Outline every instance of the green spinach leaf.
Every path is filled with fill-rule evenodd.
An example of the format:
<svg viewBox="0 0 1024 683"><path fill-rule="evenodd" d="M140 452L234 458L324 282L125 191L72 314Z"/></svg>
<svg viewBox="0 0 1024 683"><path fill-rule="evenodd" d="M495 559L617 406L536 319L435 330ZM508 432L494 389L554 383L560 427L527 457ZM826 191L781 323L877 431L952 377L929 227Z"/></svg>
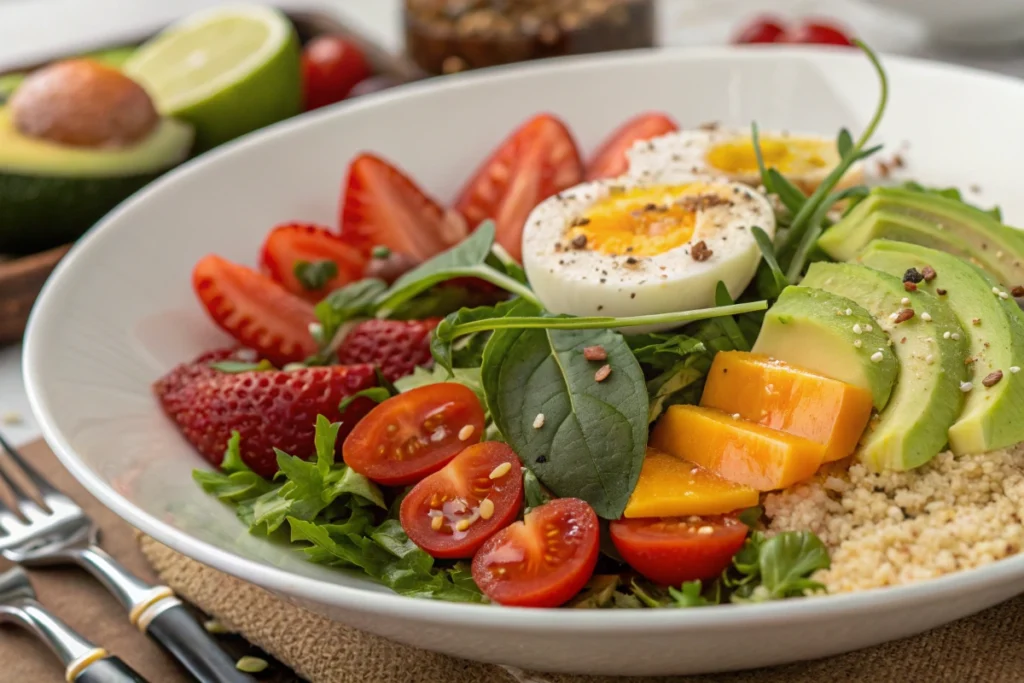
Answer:
<svg viewBox="0 0 1024 683"><path fill-rule="evenodd" d="M760 549L759 560L759 568L762 585L767 589L771 599L780 599L788 597L803 595L806 590L824 590L822 585L809 579L815 571L828 568L830 564L830 558L826 547L818 537L809 532L782 532L765 541Z"/></svg>
<svg viewBox="0 0 1024 683"><path fill-rule="evenodd" d="M482 376L488 407L499 430L530 470L559 497L578 497L588 502L602 518L619 519L637 480L646 449L648 401L641 368L620 333L609 330L510 329L495 330L484 352ZM602 382L594 378L600 364L585 360L583 349L588 346L603 346L612 373ZM539 415L543 415L543 426L534 427Z"/></svg>
<svg viewBox="0 0 1024 683"><path fill-rule="evenodd" d="M301 260L295 262L293 270L295 276L303 288L308 291L316 291L322 289L334 278L338 275L338 268L337 263L331 260L320 260L312 262Z"/></svg>

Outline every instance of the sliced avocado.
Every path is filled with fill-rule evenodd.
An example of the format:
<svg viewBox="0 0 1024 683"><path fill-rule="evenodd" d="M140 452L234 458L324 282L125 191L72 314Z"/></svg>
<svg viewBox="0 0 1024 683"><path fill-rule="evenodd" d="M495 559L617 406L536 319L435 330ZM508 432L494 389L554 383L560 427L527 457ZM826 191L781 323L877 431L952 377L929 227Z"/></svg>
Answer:
<svg viewBox="0 0 1024 683"><path fill-rule="evenodd" d="M56 144L22 135L14 126L6 108L0 106L0 252L29 253L68 242L76 238L120 202L159 175L187 158L191 148L193 135L189 125L164 117L145 139L127 148L111 149L89 149Z"/></svg>
<svg viewBox="0 0 1024 683"><path fill-rule="evenodd" d="M963 410L948 432L950 447L957 454L988 452L1024 441L1024 375L1018 371L1024 366L1024 319L1016 302L993 293L994 281L977 268L949 254L912 244L879 240L870 243L858 260L865 265L898 276L913 268L920 272L929 266L936 274L933 280L918 282L918 289L935 294L939 290L966 333L969 344L969 372L973 387L967 394ZM985 387L985 378L996 383Z"/></svg>
<svg viewBox="0 0 1024 683"><path fill-rule="evenodd" d="M847 215L819 239L818 246L836 261L852 260L869 241L880 238L905 241L942 250L974 261L999 281L1012 286L1024 283L1024 236L1016 229L1005 226L986 212L951 198L935 193L921 192L903 188L876 188Z"/></svg>
<svg viewBox="0 0 1024 683"><path fill-rule="evenodd" d="M960 384L966 379L967 338L965 333L948 305L928 293L906 291L901 278L857 264L832 264L820 262L811 265L802 284L828 291L853 300L869 311L878 324L887 334L900 364L900 373L888 405L868 427L856 455L872 471L911 469L925 464L944 448L948 440L947 433L960 414L965 398ZM914 317L896 323L901 312L908 309L914 311Z"/></svg>
<svg viewBox="0 0 1024 683"><path fill-rule="evenodd" d="M826 291L800 286L788 286L780 295L777 301L765 315L763 326L752 350L826 377L864 388L871 392L875 409L880 411L887 404L897 378L898 363L888 344L888 337L876 324L869 312L851 300ZM872 357L881 348L881 360L873 361Z"/></svg>

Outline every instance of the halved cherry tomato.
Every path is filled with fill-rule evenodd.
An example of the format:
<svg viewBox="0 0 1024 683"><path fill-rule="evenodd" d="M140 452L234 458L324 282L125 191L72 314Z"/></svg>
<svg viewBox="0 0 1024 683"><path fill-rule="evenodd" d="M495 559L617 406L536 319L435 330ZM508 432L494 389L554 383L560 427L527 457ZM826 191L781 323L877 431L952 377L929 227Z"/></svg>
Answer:
<svg viewBox="0 0 1024 683"><path fill-rule="evenodd" d="M250 348L279 367L290 362L299 362L317 351L317 345L309 333L309 324L316 320L312 304L293 295L276 282L257 272L214 255L208 255L200 260L194 268L192 277L193 289L214 322L243 345Z"/></svg>
<svg viewBox="0 0 1024 683"><path fill-rule="evenodd" d="M628 565L647 578L659 583L676 586L686 581L715 578L728 566L736 552L743 546L749 527L732 517L720 516L699 518L652 518L624 519L612 522L610 526L611 537L616 548Z"/></svg>
<svg viewBox="0 0 1024 683"><path fill-rule="evenodd" d="M529 511L522 522L517 522L496 533L477 551L472 563L472 576L481 591L495 602L506 605L534 607L556 607L566 602L580 591L593 574L599 551L599 529L597 516L588 504L578 499L564 498L553 500Z"/></svg>
<svg viewBox="0 0 1024 683"><path fill-rule="evenodd" d="M816 22L805 22L793 29L786 31L779 42L795 44L815 44L849 46L854 45L844 30L832 23L818 21Z"/></svg>
<svg viewBox="0 0 1024 683"><path fill-rule="evenodd" d="M770 15L758 16L749 23L743 26L733 39L733 44L751 44L774 43L781 41L786 29L778 18Z"/></svg>
<svg viewBox="0 0 1024 683"><path fill-rule="evenodd" d="M624 174L628 168L626 153L635 142L647 140L679 130L678 124L666 114L655 112L647 112L631 119L612 132L600 146L586 166L585 180L591 180L614 177Z"/></svg>
<svg viewBox="0 0 1024 683"><path fill-rule="evenodd" d="M343 459L350 468L380 484L396 486L411 484L441 469L461 451L480 440L485 426L483 408L475 393L464 385L453 383L439 383L407 391L384 401L378 405L356 425L343 444Z"/></svg>
<svg viewBox="0 0 1024 683"><path fill-rule="evenodd" d="M363 254L326 228L311 224L299 223L287 223L276 227L268 235L261 250L260 261L261 269L274 280L291 292L315 303L332 291L346 284L362 278L368 260ZM337 272L320 287L308 289L296 274L296 265L301 262L314 265L326 261L334 263Z"/></svg>
<svg viewBox="0 0 1024 683"><path fill-rule="evenodd" d="M577 147L566 125L550 114L541 114L529 120L509 136L476 171L459 195L454 207L465 217L471 231L488 218L496 222L496 240L514 259L521 260L523 226L531 210L543 200L580 182L582 178L582 168Z"/></svg>
<svg viewBox="0 0 1024 683"><path fill-rule="evenodd" d="M406 254L421 261L428 259L462 240L468 234L464 220L456 212L447 212L424 192L408 177L388 162L371 154L360 154L350 165L341 201L340 220L342 237L368 257L375 246L383 245L396 252Z"/></svg>
<svg viewBox="0 0 1024 683"><path fill-rule="evenodd" d="M490 536L516 519L522 504L523 490L520 460L508 445L498 442L484 442L470 446L461 452L442 469L419 482L403 500L400 511L401 525L410 539L429 554L437 558L469 558Z"/></svg>
<svg viewBox="0 0 1024 683"><path fill-rule="evenodd" d="M307 111L340 101L346 97L354 87L370 75L371 69L361 50L350 41L338 36L325 35L316 37L305 46L302 55L302 63L304 94L304 107Z"/></svg>

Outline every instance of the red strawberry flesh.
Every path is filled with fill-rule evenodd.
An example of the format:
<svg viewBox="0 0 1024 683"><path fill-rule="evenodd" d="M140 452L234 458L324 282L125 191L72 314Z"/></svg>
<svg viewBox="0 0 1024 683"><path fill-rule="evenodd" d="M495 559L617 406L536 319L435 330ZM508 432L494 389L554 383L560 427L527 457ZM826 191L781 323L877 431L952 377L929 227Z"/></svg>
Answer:
<svg viewBox="0 0 1024 683"><path fill-rule="evenodd" d="M431 333L440 321L436 318L422 320L403 321L391 320L369 320L356 325L345 337L337 351L339 362L344 365L366 363L379 367L383 376L391 382L412 373L416 366L429 366L432 362L430 347Z"/></svg>

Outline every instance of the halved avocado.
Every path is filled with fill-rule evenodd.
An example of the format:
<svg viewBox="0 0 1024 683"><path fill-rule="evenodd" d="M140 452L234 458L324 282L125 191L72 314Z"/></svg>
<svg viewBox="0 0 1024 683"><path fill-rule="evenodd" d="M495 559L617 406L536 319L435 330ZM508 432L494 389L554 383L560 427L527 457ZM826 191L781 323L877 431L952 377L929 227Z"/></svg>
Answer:
<svg viewBox="0 0 1024 683"><path fill-rule="evenodd" d="M1001 223L986 212L954 199L931 193L902 188L877 187L847 215L819 239L818 246L836 261L853 260L858 252L872 239L889 239L908 242L941 250L972 261L1002 283L1013 286L1024 283L1024 234Z"/></svg>
<svg viewBox="0 0 1024 683"><path fill-rule="evenodd" d="M85 148L57 144L23 135L14 126L7 107L0 107L0 252L29 253L72 241L124 199L162 173L188 158L193 140L193 131L187 124L163 117L145 138L131 146L119 148Z"/></svg>
<svg viewBox="0 0 1024 683"><path fill-rule="evenodd" d="M857 453L857 458L873 471L906 470L921 466L941 452L948 442L947 432L960 415L965 399L961 384L966 378L967 342L965 332L947 304L938 297L919 291L907 291L901 278L859 264L818 262L811 265L801 285L824 290L850 299L869 311L879 327L886 332L900 365L899 376L888 404L869 425ZM879 362L883 361L884 352L880 347L874 357Z"/></svg>

